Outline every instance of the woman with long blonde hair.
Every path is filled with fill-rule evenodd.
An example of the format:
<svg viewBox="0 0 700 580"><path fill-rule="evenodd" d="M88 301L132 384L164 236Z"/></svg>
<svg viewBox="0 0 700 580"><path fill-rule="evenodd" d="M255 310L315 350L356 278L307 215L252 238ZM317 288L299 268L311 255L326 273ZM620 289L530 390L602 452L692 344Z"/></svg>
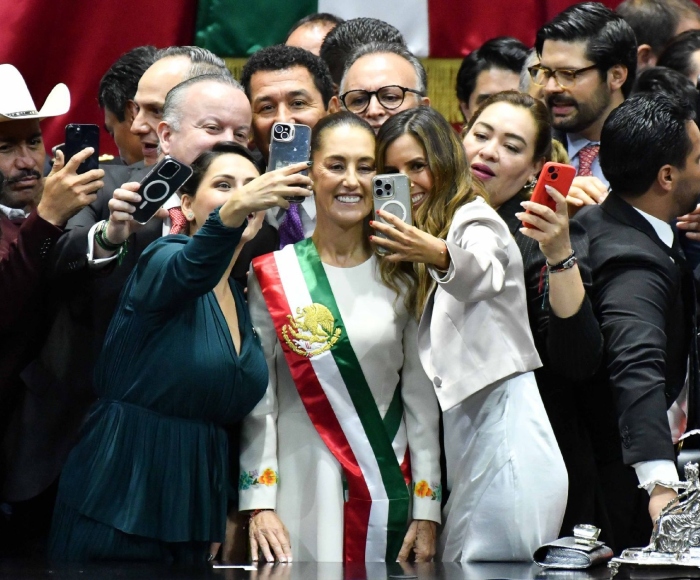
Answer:
<svg viewBox="0 0 700 580"><path fill-rule="evenodd" d="M411 178L415 226L408 225L381 211L378 216L389 224L374 221L370 225L389 239L372 236L372 242L390 252L384 262L412 262L416 268L384 267L384 275L395 279L414 278L413 295L407 299L421 318L418 335L419 353L423 367L431 380L443 412L449 495L438 553L443 561L528 561L537 547L557 537L565 508L568 482L565 468L531 371L541 365L528 322L521 254L505 223L489 205L482 187L472 180L463 146L447 121L433 109L422 107L397 114L379 131L377 160L379 173L403 172Z"/></svg>

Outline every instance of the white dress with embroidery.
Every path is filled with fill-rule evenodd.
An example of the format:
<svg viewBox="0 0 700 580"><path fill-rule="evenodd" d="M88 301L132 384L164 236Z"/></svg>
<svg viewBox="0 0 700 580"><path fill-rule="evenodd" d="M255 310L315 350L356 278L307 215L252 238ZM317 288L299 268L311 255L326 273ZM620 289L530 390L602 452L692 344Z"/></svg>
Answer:
<svg viewBox="0 0 700 580"><path fill-rule="evenodd" d="M241 451L240 510L274 508L289 530L294 559L298 561L343 561L343 477L340 465L321 439L309 418L291 376L257 280L251 268L248 290L249 305L254 326L260 337L268 365L270 379L266 395L243 423ZM396 387L401 380L406 433L409 445L413 483L417 487L412 499L412 518L440 522L439 411L434 391L420 364L416 343L417 325L393 292L381 283L375 256L362 264L348 269L323 265L353 348L382 417L387 411Z"/></svg>

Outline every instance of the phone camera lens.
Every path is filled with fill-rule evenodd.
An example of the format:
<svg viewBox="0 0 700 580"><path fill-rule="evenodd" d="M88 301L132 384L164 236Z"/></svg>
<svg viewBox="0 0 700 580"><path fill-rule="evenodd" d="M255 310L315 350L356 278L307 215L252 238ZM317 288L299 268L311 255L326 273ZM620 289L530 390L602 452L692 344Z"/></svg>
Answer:
<svg viewBox="0 0 700 580"><path fill-rule="evenodd" d="M381 197L383 194L383 190L379 188L375 190L375 193L377 197Z"/></svg>
<svg viewBox="0 0 700 580"><path fill-rule="evenodd" d="M556 168L551 166L549 167L548 168L548 172L551 174L555 172L556 170Z"/></svg>
<svg viewBox="0 0 700 580"><path fill-rule="evenodd" d="M275 127L274 130L275 133L278 134L282 133L283 129L283 127L278 125L278 126Z"/></svg>
<svg viewBox="0 0 700 580"><path fill-rule="evenodd" d="M376 186L381 187L383 185L383 181L379 179L378 178L375 182Z"/></svg>
<svg viewBox="0 0 700 580"><path fill-rule="evenodd" d="M390 183L386 183L384 186L385 189L388 193L392 188L392 187Z"/></svg>
<svg viewBox="0 0 700 580"><path fill-rule="evenodd" d="M552 173L551 175L551 179L554 180L556 180L558 178L558 174L556 173Z"/></svg>

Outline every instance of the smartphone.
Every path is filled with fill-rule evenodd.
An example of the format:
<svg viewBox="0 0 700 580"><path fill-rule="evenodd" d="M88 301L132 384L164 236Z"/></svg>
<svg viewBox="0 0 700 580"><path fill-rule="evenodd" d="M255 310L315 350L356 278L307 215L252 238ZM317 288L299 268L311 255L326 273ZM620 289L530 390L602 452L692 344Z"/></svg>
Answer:
<svg viewBox="0 0 700 580"><path fill-rule="evenodd" d="M412 212L412 206L410 190L410 182L409 177L401 173L394 174L382 174L374 176L372 185L375 215L377 210L382 210L395 216L409 225L413 225ZM384 254L388 252L382 248L378 248L379 253ZM376 235L382 237L387 237L377 231ZM387 223L384 219L378 218L381 223Z"/></svg>
<svg viewBox="0 0 700 580"><path fill-rule="evenodd" d="M99 151L100 131L98 126L94 124L68 124L65 128L65 142L62 148L65 158L66 163L76 154L88 147L93 147L93 154L79 165L77 171L78 174L83 174L91 170L99 168Z"/></svg>
<svg viewBox="0 0 700 580"><path fill-rule="evenodd" d="M142 197L141 203L137 206L136 211L132 214L137 222L144 224L149 221L160 207L166 202L168 198L180 188L192 174L192 169L188 166L171 157L167 156L156 164L141 182L137 193Z"/></svg>
<svg viewBox="0 0 700 580"><path fill-rule="evenodd" d="M573 166L554 162L547 162L542 169L532 194L530 201L544 205L556 212L556 203L545 190L546 185L552 186L564 196L568 194L569 190L576 175L576 170ZM524 227L537 229L534 225L523 222ZM529 210L525 213L531 213Z"/></svg>
<svg viewBox="0 0 700 580"><path fill-rule="evenodd" d="M310 154L311 140L311 127L302 124L282 123L278 122L272 126L269 155L268 171L275 170L295 163L308 162ZM300 196L291 196L286 198L291 203L302 203L306 197ZM307 171L305 170L299 173L306 175Z"/></svg>

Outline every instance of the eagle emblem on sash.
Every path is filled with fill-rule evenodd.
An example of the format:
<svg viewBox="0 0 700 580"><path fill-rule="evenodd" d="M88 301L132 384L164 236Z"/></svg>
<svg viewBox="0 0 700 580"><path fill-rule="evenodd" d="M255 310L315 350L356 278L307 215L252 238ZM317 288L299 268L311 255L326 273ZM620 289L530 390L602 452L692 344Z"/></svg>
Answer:
<svg viewBox="0 0 700 580"><path fill-rule="evenodd" d="M282 335L286 343L293 352L305 357L313 357L329 350L335 345L341 334L341 328L335 326L335 318L329 309L322 304L314 303L308 306L296 308L296 316L288 315L289 323L282 326Z"/></svg>

